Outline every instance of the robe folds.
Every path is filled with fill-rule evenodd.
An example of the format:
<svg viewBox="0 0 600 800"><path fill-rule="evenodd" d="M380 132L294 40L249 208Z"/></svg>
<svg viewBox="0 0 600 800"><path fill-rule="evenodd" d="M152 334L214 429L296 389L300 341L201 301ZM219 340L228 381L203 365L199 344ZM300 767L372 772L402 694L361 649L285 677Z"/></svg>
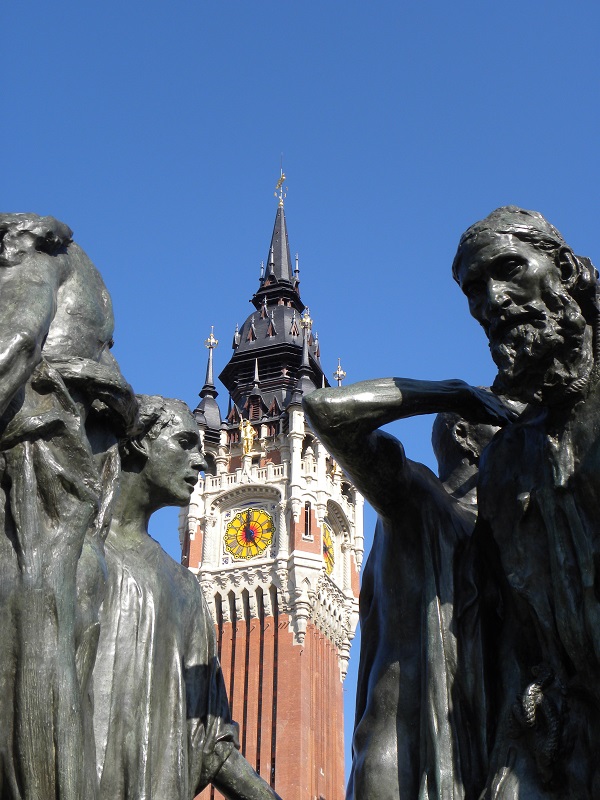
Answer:
<svg viewBox="0 0 600 800"><path fill-rule="evenodd" d="M498 666L499 722L493 745L490 774L484 797L499 800L564 800L596 800L600 795L600 581L600 392L597 385L583 401L554 408L532 408L517 421L501 431L485 451L480 464L479 517L476 533L480 551L486 554L488 573L496 579L502 590L503 624L492 659Z"/></svg>
<svg viewBox="0 0 600 800"><path fill-rule="evenodd" d="M94 672L94 718L100 797L112 800L190 800L209 783L238 742L237 725L231 721L228 702L218 657L214 625L199 584L194 575L167 555L157 542L146 534L135 539L120 539L111 529L105 545L108 573L108 585L100 617L101 629L97 660Z"/></svg>
<svg viewBox="0 0 600 800"><path fill-rule="evenodd" d="M474 579L470 542L475 516L448 494L437 477L424 466L405 459L399 485L398 515L378 518L372 549L365 565L360 598L361 643L352 767L347 800L376 797L380 800L476 800L485 779L487 724L478 595Z"/></svg>

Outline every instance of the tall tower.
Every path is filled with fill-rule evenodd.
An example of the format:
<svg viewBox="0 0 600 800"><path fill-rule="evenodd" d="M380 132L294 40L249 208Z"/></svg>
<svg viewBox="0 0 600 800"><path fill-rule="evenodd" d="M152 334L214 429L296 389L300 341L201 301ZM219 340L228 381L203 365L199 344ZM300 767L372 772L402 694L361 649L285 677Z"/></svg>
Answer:
<svg viewBox="0 0 600 800"><path fill-rule="evenodd" d="M293 270L285 221L283 173L277 187L279 200L266 268L262 267L258 289L251 300L254 310L233 336L233 355L219 377L231 396L226 416L222 420L213 377L213 351L217 343L212 331L205 343L209 350L206 377L195 414L202 433L209 474L199 483L181 520L183 563L198 576L216 624L220 659L234 717L240 724L240 742L245 757L285 800L344 800L343 698L342 688L358 614L358 575L363 549L362 514L363 500L306 424L301 403L304 394L328 384L321 366L318 336L313 333L309 311L300 299L298 256Z"/></svg>

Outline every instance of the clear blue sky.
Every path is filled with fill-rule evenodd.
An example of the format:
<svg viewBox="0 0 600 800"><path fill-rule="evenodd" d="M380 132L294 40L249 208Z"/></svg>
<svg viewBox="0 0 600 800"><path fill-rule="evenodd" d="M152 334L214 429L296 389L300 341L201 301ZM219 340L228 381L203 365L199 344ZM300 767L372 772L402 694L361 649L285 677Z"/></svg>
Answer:
<svg viewBox="0 0 600 800"><path fill-rule="evenodd" d="M388 375L430 378L460 377L476 384L489 384L494 374L484 338L449 273L460 232L499 205L514 203L544 212L578 252L599 261L599 9L597 3L548 0L385 2L275 2L268 0L75 1L4 0L2 18L2 165L0 174L3 210L52 214L72 226L76 239L100 268L113 297L117 322L115 354L135 390L181 397L194 406L203 381L207 353L202 344L213 324L221 344L214 354L218 371L227 363L235 323L245 320L269 243L276 207L273 192L282 151L289 189L286 210L292 252L300 252L301 290L319 332L324 368L331 375L340 356L349 381ZM430 418L394 425L410 457L434 465L429 445ZM176 513L166 510L154 522L153 532L177 558ZM346 685L346 739L350 744L357 652ZM365 523L369 536L375 521L369 511Z"/></svg>

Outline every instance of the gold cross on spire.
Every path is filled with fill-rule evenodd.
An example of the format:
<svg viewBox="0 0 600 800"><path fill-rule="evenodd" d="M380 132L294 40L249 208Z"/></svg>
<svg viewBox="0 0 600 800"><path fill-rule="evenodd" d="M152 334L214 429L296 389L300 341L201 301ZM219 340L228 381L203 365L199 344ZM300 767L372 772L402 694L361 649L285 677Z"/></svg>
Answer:
<svg viewBox="0 0 600 800"><path fill-rule="evenodd" d="M214 337L214 326L211 326L211 332L209 336L204 343L207 348L212 351L218 344L218 340Z"/></svg>
<svg viewBox="0 0 600 800"><path fill-rule="evenodd" d="M338 365L336 370L333 375L334 379L336 379L338 387L341 387L343 379L346 377L346 372L342 369L341 364L341 360L342 359L338 358Z"/></svg>

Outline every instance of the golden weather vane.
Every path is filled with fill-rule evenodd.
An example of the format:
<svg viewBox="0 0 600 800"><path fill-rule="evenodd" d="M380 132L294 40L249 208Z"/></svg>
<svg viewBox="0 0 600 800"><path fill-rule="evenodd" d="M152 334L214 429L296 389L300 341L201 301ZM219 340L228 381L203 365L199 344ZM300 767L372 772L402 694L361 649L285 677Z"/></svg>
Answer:
<svg viewBox="0 0 600 800"><path fill-rule="evenodd" d="M286 180L286 176L281 165L280 173L280 177L276 185L274 195L275 197L279 197L279 206L283 207L285 198L287 194L287 186L283 186Z"/></svg>

